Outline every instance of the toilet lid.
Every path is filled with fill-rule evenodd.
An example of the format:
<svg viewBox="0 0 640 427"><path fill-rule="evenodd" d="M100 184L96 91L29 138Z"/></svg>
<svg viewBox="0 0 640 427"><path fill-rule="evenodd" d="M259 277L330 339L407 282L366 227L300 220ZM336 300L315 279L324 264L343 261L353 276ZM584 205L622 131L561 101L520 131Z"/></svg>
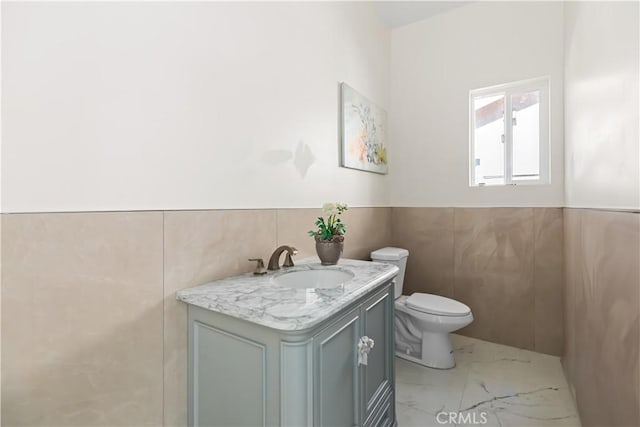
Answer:
<svg viewBox="0 0 640 427"><path fill-rule="evenodd" d="M420 293L415 293L407 298L406 305L410 308L426 313L447 316L463 316L469 314L471 310L467 305L449 298L430 294Z"/></svg>

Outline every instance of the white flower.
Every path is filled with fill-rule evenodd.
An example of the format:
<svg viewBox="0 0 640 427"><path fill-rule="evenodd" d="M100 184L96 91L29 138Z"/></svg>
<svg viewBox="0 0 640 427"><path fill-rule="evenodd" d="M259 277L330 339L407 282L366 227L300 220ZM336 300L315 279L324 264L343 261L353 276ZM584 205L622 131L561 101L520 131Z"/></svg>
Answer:
<svg viewBox="0 0 640 427"><path fill-rule="evenodd" d="M322 208L325 214L328 215L333 215L337 213L337 208L335 204L333 203L324 203Z"/></svg>

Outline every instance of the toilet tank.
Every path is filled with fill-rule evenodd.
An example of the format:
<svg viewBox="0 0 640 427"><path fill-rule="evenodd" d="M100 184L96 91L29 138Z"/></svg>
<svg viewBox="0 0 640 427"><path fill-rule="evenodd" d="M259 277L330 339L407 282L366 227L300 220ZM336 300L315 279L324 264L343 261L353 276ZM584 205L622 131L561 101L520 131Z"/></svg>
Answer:
<svg viewBox="0 0 640 427"><path fill-rule="evenodd" d="M407 259L409 254L408 250L402 248L390 247L385 247L372 252L370 255L372 261L396 265L399 269L399 272L395 280L395 286L394 290L395 294L395 298L399 298L402 294Z"/></svg>

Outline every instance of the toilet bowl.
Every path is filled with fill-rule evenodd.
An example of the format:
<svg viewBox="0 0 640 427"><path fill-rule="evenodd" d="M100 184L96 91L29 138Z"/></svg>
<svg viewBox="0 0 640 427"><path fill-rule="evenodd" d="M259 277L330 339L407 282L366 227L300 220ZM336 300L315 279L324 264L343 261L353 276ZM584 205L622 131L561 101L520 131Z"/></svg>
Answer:
<svg viewBox="0 0 640 427"><path fill-rule="evenodd" d="M415 293L410 296L401 296L395 301L396 319L396 356L433 368L444 369L454 368L455 364L449 333L469 325L473 320L473 316L468 306L451 299L429 294ZM424 297L423 306L411 305L411 299L415 297Z"/></svg>
<svg viewBox="0 0 640 427"><path fill-rule="evenodd" d="M470 324L473 320L473 315L469 307L462 303L452 299L436 295L421 293L415 293L409 296L402 295L406 263L409 253L406 249L389 247L371 252L371 261L394 264L398 266L400 270L395 280L395 343L397 356L428 367L440 369L454 368L455 364L449 334Z"/></svg>

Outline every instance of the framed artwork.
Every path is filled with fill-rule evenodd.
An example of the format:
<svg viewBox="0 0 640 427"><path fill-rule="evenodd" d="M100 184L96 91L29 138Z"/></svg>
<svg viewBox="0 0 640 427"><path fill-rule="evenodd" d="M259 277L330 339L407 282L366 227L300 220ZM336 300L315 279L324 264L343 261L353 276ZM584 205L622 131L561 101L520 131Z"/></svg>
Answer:
<svg viewBox="0 0 640 427"><path fill-rule="evenodd" d="M387 113L345 83L341 83L341 166L366 171L384 174L388 174L387 151Z"/></svg>

